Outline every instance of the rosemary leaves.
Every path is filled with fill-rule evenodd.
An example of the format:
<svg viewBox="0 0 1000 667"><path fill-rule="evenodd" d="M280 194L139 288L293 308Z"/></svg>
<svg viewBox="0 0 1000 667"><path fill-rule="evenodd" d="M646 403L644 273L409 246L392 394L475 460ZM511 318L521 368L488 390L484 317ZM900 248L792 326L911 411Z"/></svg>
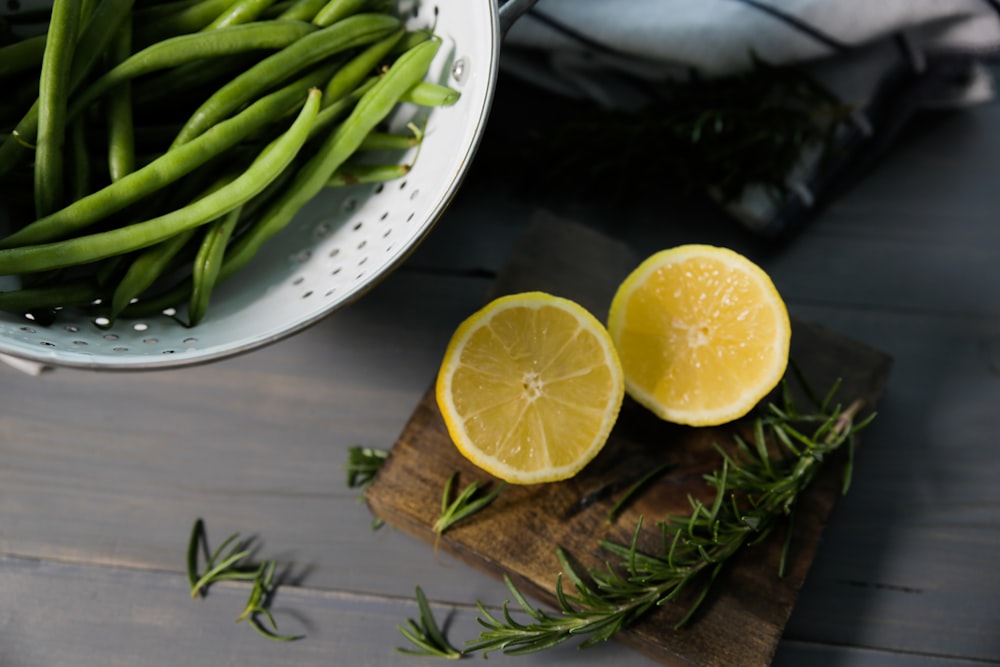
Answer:
<svg viewBox="0 0 1000 667"><path fill-rule="evenodd" d="M363 491L373 482L376 475L388 457L389 451L370 447L354 446L348 448L348 460L345 467L347 475L346 482L349 488L359 488ZM377 530L385 524L379 517L372 517L371 530ZM363 500L363 495L359 500Z"/></svg>
<svg viewBox="0 0 1000 667"><path fill-rule="evenodd" d="M366 488L373 481L376 474L388 457L388 451L369 447L353 446L348 449L348 461L346 465L347 477L346 481L349 488Z"/></svg>
<svg viewBox="0 0 1000 667"><path fill-rule="evenodd" d="M396 650L404 654L455 659L463 657L462 651L452 646L445 637L436 620L422 589L417 585L416 590L416 597L419 613L419 620L408 619L408 626L397 626L398 630L415 648L400 648Z"/></svg>
<svg viewBox="0 0 1000 667"><path fill-rule="evenodd" d="M503 481L495 489L483 496L476 496L481 482L476 481L469 484L451 501L451 497L454 484L458 477L457 470L449 477L442 494L441 513L431 528L435 533L440 535L460 521L480 511L493 502L507 484Z"/></svg>
<svg viewBox="0 0 1000 667"><path fill-rule="evenodd" d="M216 550L210 552L203 520L199 518L194 522L187 550L187 573L192 597L197 598L205 595L207 590L212 584L222 581L247 581L252 583L247 603L236 619L237 623L246 620L252 628L266 638L278 641L293 641L300 636L279 634L276 622L268 607L269 600L274 592L274 576L277 564L273 559L258 564L250 562L252 550L249 541L239 541L239 534L230 535ZM205 572L199 572L199 553L205 556ZM263 624L262 617L267 621L268 625Z"/></svg>

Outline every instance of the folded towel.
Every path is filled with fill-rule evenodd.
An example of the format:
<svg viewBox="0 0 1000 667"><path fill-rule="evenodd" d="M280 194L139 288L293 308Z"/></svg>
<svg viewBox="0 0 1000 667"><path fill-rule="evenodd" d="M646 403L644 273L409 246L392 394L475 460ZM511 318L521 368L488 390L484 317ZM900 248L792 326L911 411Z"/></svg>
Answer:
<svg viewBox="0 0 1000 667"><path fill-rule="evenodd" d="M905 122L918 110L976 104L994 97L993 80L984 63L1000 51L1000 0L668 0L541 0L513 25L504 42L501 63L504 72L567 98L589 101L603 109L638 113L649 106L666 104L688 85L693 89L707 81L726 82L763 66L799 70L830 92L846 112L831 130L832 142L803 146L799 159L777 189L772 184L748 183L735 198L722 198L710 182L703 184L735 218L752 230L768 236L781 236L797 229L854 174L879 157Z"/></svg>

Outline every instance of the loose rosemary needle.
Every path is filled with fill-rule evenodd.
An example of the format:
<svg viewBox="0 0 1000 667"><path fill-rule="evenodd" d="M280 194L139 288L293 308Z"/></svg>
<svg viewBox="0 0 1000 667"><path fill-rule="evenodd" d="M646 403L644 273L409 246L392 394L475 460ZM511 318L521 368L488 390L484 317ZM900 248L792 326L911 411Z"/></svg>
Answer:
<svg viewBox="0 0 1000 667"><path fill-rule="evenodd" d="M274 575L277 563L272 560L256 564L250 562L251 551L248 541L239 541L239 534L231 534L215 551L209 552L204 521L199 517L193 525L187 551L187 574L192 598L203 597L210 585L222 581L248 581L252 583L248 600L243 610L236 618L237 623L246 620L256 632L270 639L280 641L292 641L300 636L278 634L276 621L268 608L269 600L274 592ZM200 553L205 557L205 570L201 573L198 567ZM270 628L262 624L261 616L268 621Z"/></svg>
<svg viewBox="0 0 1000 667"><path fill-rule="evenodd" d="M507 484L503 481L495 489L483 496L476 497L481 482L475 481L470 483L456 496L454 500L450 500L453 486L459 476L457 470L449 478L446 483L442 494L441 513L432 528L434 532L440 535L460 521L480 511L494 501Z"/></svg>
<svg viewBox="0 0 1000 667"><path fill-rule="evenodd" d="M359 488L363 489L369 486L388 457L388 451L371 447L353 446L348 449L348 461L346 465L347 483L348 488Z"/></svg>
<svg viewBox="0 0 1000 667"><path fill-rule="evenodd" d="M376 475L388 458L389 452L385 450L355 445L348 449L348 460L345 467L347 475L346 481L348 488L360 488L363 492L374 480ZM371 525L372 529L377 530L385 524L379 517L373 517ZM358 501L364 500L362 495Z"/></svg>
<svg viewBox="0 0 1000 667"><path fill-rule="evenodd" d="M456 659L463 657L462 651L452 646L445 637L435 618L424 593L418 585L415 590L419 613L419 620L415 621L409 618L407 626L396 626L400 632L415 648L398 648L397 651L404 654Z"/></svg>

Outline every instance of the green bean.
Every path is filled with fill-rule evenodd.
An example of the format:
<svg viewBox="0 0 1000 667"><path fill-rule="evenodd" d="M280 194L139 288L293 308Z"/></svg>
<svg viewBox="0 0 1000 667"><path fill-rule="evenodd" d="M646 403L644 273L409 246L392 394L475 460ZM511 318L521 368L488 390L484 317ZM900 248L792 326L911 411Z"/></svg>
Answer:
<svg viewBox="0 0 1000 667"><path fill-rule="evenodd" d="M436 107L454 105L460 98L460 92L447 86L423 81L418 83L404 94L402 101L424 106Z"/></svg>
<svg viewBox="0 0 1000 667"><path fill-rule="evenodd" d="M317 12L313 18L313 24L322 27L328 26L349 16L357 13L364 9L369 0L328 0L324 6Z"/></svg>
<svg viewBox="0 0 1000 667"><path fill-rule="evenodd" d="M85 25L85 23L91 19L98 1L99 0L79 0L81 7L80 6L79 25L81 26Z"/></svg>
<svg viewBox="0 0 1000 667"><path fill-rule="evenodd" d="M44 218L40 218L0 241L0 248L9 248L53 241L101 220L184 176L287 112L294 105L300 104L307 91L300 79L260 99L235 116L216 125L212 131L154 160L147 165L123 177L117 182L74 202Z"/></svg>
<svg viewBox="0 0 1000 667"><path fill-rule="evenodd" d="M230 6L236 0L201 0L188 6L166 13L162 18L151 20L139 20L136 24L136 33L133 40L140 45L148 45L181 35L198 32L203 29Z"/></svg>
<svg viewBox="0 0 1000 667"><path fill-rule="evenodd" d="M248 23L258 18L260 14L273 4L275 0L239 0L206 26L205 30L210 30L235 25Z"/></svg>
<svg viewBox="0 0 1000 667"><path fill-rule="evenodd" d="M69 80L69 92L73 92L90 73L99 56L103 53L118 28L129 14L133 0L104 0L96 9L76 43L71 64L72 68ZM12 133L16 140L3 142L0 146L0 178L18 163L28 148L35 144L38 130L40 103L37 100L17 125ZM67 116L73 115L67 112Z"/></svg>
<svg viewBox="0 0 1000 667"><path fill-rule="evenodd" d="M322 108L313 129L313 134L318 135L327 130L331 126L344 118L367 91L371 89L378 81L378 77L371 77L348 95Z"/></svg>
<svg viewBox="0 0 1000 667"><path fill-rule="evenodd" d="M312 21L317 12L322 8L327 0L298 0L280 14L279 18L295 20Z"/></svg>
<svg viewBox="0 0 1000 667"><path fill-rule="evenodd" d="M117 34L118 30L130 16L134 0L103 0L95 9L80 35L76 45L71 81L72 89L76 89L91 72L93 68Z"/></svg>
<svg viewBox="0 0 1000 667"><path fill-rule="evenodd" d="M130 264L112 295L109 317L114 319L136 298L153 284L164 272L174 258L187 244L197 231L194 227L180 232L142 251Z"/></svg>
<svg viewBox="0 0 1000 667"><path fill-rule="evenodd" d="M159 3L137 7L135 11L135 19L137 24L149 24L176 15L181 12L188 10L204 1L202 0L171 0L173 1ZM225 8L221 8L217 11L221 12ZM226 2L232 2L232 0L226 0Z"/></svg>
<svg viewBox="0 0 1000 667"><path fill-rule="evenodd" d="M390 114L404 92L425 75L440 45L437 40L422 43L400 57L361 99L348 118L332 132L314 156L297 172L293 181L262 214L260 220L253 228L236 240L228 253L219 277L220 282L244 266L256 253L264 242L285 227L302 207L323 189L333 174L357 149L369 133Z"/></svg>
<svg viewBox="0 0 1000 667"><path fill-rule="evenodd" d="M405 150L418 146L422 138L420 133L416 131L410 135L403 135L384 132L373 131L365 137L358 149L360 151L395 150Z"/></svg>
<svg viewBox="0 0 1000 667"><path fill-rule="evenodd" d="M354 90L372 73L403 36L405 29L401 28L388 36L372 44L355 56L331 77L324 90L324 105L328 105L340 99Z"/></svg>
<svg viewBox="0 0 1000 667"><path fill-rule="evenodd" d="M282 49L317 31L314 26L297 21L262 21L244 25L239 25L209 32L184 35L158 42L136 53L121 64L104 74L79 95L70 108L70 113L74 115L125 81L160 70L200 60L264 49Z"/></svg>
<svg viewBox="0 0 1000 667"><path fill-rule="evenodd" d="M21 312L45 308L53 308L88 304L101 296L101 290L95 282L82 280L77 282L19 289L7 291L0 291L0 310L8 311Z"/></svg>
<svg viewBox="0 0 1000 667"><path fill-rule="evenodd" d="M72 61L80 16L81 4L74 0L54 0L40 75L38 106L38 126L35 153L35 182L34 187L36 215L43 216L58 208L63 196L63 178L62 155L66 124L66 109L70 88Z"/></svg>
<svg viewBox="0 0 1000 667"><path fill-rule="evenodd" d="M409 173L412 167L405 164L376 165L359 163L359 164L344 165L336 170L327 182L325 187L341 187L353 185L385 182L403 177Z"/></svg>
<svg viewBox="0 0 1000 667"><path fill-rule="evenodd" d="M126 81L120 88L117 94L109 97L107 108L108 140L108 162L110 179L114 183L135 170L135 145L131 83ZM132 20L130 16L118 30L117 34L109 50L109 57L113 66L127 59L131 52Z"/></svg>
<svg viewBox="0 0 1000 667"><path fill-rule="evenodd" d="M137 102L147 102L151 99L158 99L175 93L188 94L191 86L218 79L228 78L234 73L245 69L253 62L245 58L230 58L188 63L171 70L152 81L147 82L144 90L140 92ZM235 25L248 23L259 16L272 5L274 0L226 0L227 5L222 12L206 25L199 27L201 31L215 30Z"/></svg>
<svg viewBox="0 0 1000 667"><path fill-rule="evenodd" d="M39 68L41 64L46 42L46 36L42 34L0 47L0 79Z"/></svg>
<svg viewBox="0 0 1000 667"><path fill-rule="evenodd" d="M196 233L197 228L191 228L182 231L169 238L139 252L129 265L112 294L109 317L114 320L120 312L143 293L171 268L175 258L185 248ZM197 179L188 179L179 186L181 201L201 199L217 191L231 182L235 176L229 174L216 180L206 189L197 184Z"/></svg>
<svg viewBox="0 0 1000 667"><path fill-rule="evenodd" d="M366 14L354 16L305 36L255 65L220 88L213 94L195 111L179 133L173 144L177 146L197 136L260 93L302 70L335 54L376 40L399 27L399 19L388 15Z"/></svg>
<svg viewBox="0 0 1000 667"><path fill-rule="evenodd" d="M192 291L188 309L189 327L199 323L206 313L212 291L217 281L226 248L240 217L241 209L235 209L221 218L215 221L206 229L205 236L196 256L192 269Z"/></svg>
<svg viewBox="0 0 1000 667"><path fill-rule="evenodd" d="M233 182L208 196L182 208L152 219L116 229L56 242L11 249L0 250L0 273L7 274L27 273L88 263L151 246L187 229L202 225L241 205L259 193L291 163L307 139L318 110L321 94L317 89L313 89L291 127L263 150L255 161Z"/></svg>
<svg viewBox="0 0 1000 667"><path fill-rule="evenodd" d="M397 56L410 50L417 45L423 42L434 38L434 34L432 30L426 29L418 29L414 30L409 30L398 44L390 55Z"/></svg>
<svg viewBox="0 0 1000 667"><path fill-rule="evenodd" d="M82 121L76 120L69 125L69 152L72 166L69 199L74 200L84 197L90 190L91 171L86 140L86 127Z"/></svg>
<svg viewBox="0 0 1000 667"><path fill-rule="evenodd" d="M260 53L248 52L231 56L193 62L178 66L152 76L132 81L133 89L133 102L136 108L153 103L163 104L165 98L171 102L192 97L192 92L204 86L217 87L217 81L227 81L263 58ZM167 144L174 138L172 134Z"/></svg>

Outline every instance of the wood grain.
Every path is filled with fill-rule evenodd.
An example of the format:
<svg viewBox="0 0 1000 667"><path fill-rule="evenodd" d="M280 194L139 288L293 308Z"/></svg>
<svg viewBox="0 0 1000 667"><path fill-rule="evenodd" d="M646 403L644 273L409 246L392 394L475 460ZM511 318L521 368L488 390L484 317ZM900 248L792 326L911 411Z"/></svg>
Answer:
<svg viewBox="0 0 1000 667"><path fill-rule="evenodd" d="M689 494L706 499L702 475L720 464L715 445L731 446L733 431L745 429L747 422L707 429L695 429L666 424L627 399L606 449L584 470L573 479L554 484L508 487L488 510L448 531L438 542L432 529L447 476L458 470L460 483L491 479L461 456L452 445L436 405L432 390L428 390L393 448L390 457L366 496L373 511L385 521L496 577L508 574L522 590L549 604L554 604L556 576L560 569L555 547L561 547L584 570L601 566L607 555L597 548L600 538L627 543L639 518L687 514ZM768 665L814 556L824 525L840 493L843 460L835 460L825 467L801 502L795 526L791 563L784 579L776 576L783 537L779 534L744 552L726 569L706 607L694 624L681 631L670 630L685 611L684 603L660 607L620 637L626 643L664 664L716 667ZM499 277L490 296L537 288L577 300L603 320L616 285L638 262L628 248L592 230L545 216L530 227ZM883 353L819 327L796 320L793 326L793 357L816 387L829 387L837 377L843 379L842 396L863 399L869 407L876 403L888 375L891 360ZM610 525L606 520L607 512L622 492L660 462L669 464L669 470L652 484ZM659 539L654 527L648 525L640 537L639 549L655 553Z"/></svg>

